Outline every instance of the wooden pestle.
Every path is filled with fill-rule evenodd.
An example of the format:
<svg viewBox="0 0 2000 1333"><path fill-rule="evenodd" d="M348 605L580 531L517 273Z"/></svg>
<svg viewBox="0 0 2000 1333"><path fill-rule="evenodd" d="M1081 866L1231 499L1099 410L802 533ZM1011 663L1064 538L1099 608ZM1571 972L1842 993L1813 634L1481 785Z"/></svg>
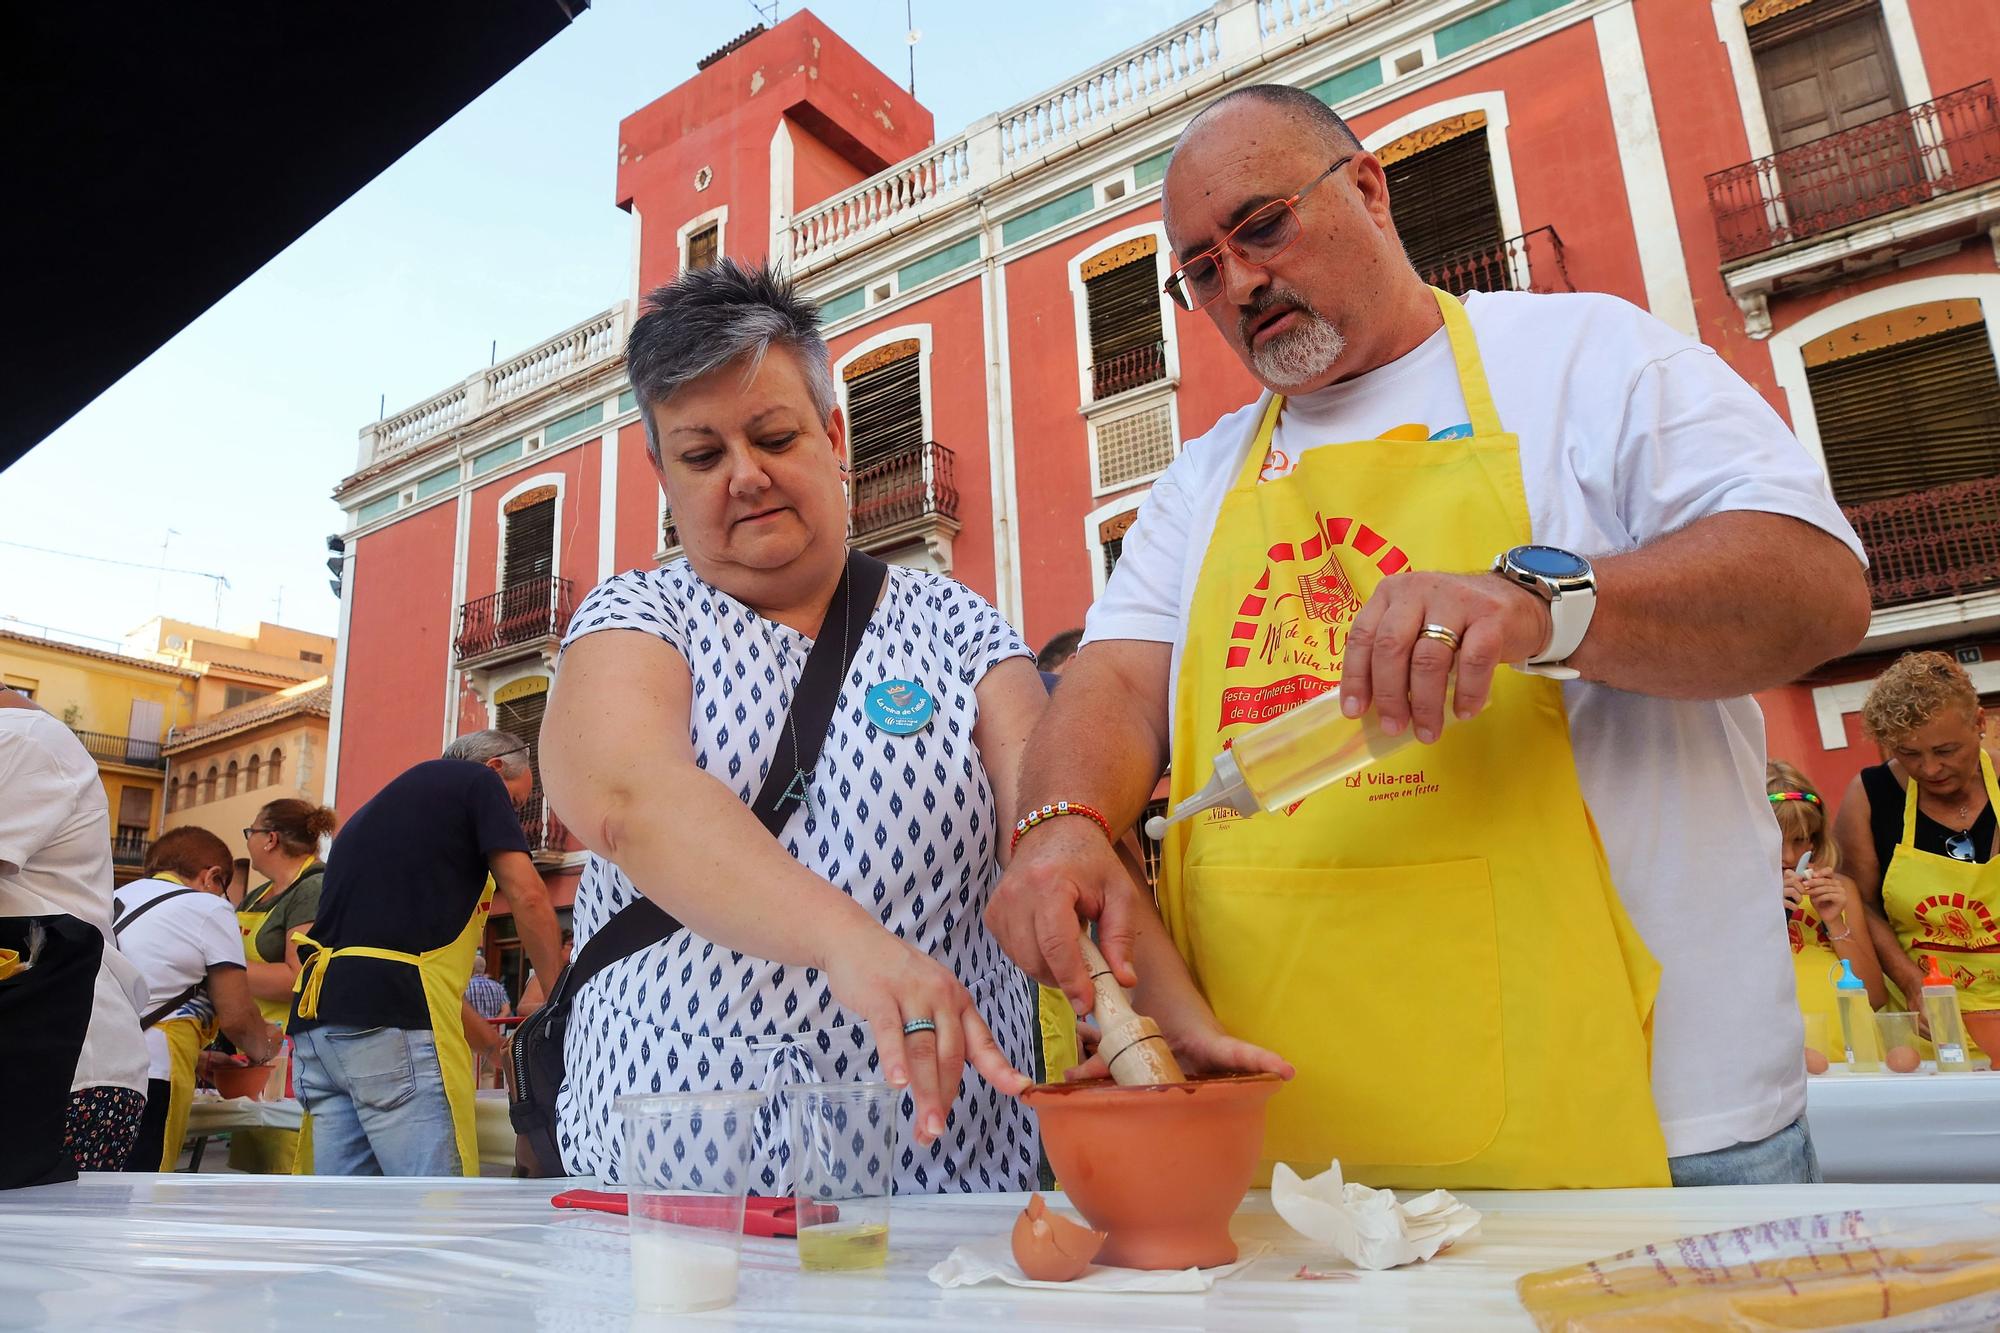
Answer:
<svg viewBox="0 0 2000 1333"><path fill-rule="evenodd" d="M1155 1021L1138 1014L1098 948L1086 930L1080 941L1085 961L1090 972L1095 996L1094 1015L1100 1034L1099 1050L1105 1057L1114 1079L1120 1086L1183 1083L1186 1079Z"/></svg>

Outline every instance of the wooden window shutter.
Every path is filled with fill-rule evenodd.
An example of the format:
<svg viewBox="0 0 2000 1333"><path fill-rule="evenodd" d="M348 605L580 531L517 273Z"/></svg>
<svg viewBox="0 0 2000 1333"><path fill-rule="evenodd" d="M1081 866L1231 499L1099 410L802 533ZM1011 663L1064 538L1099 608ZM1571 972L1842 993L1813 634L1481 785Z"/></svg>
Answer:
<svg viewBox="0 0 2000 1333"><path fill-rule="evenodd" d="M1505 239L1493 181L1484 123L1385 164L1393 218L1409 259L1419 273L1430 273L1455 257L1491 250Z"/></svg>
<svg viewBox="0 0 2000 1333"><path fill-rule="evenodd" d="M1165 367L1160 280L1156 264L1157 239L1148 235L1122 245L1083 264L1094 398L1100 398L1164 378Z"/></svg>
<svg viewBox="0 0 2000 1333"><path fill-rule="evenodd" d="M1819 0L1752 29L1753 54L1775 147L1780 151L1878 119L1902 108L1901 91L1876 0Z"/></svg>
<svg viewBox="0 0 2000 1333"><path fill-rule="evenodd" d="M2000 475L2000 381L1985 323L1974 323L1807 367L1807 380L1835 498L1849 504Z"/></svg>
<svg viewBox="0 0 2000 1333"><path fill-rule="evenodd" d="M888 345L851 363L842 371L846 384L850 468L855 474L873 465L919 453L924 445L920 344L915 338Z"/></svg>
<svg viewBox="0 0 2000 1333"><path fill-rule="evenodd" d="M506 515L503 589L550 579L554 572L554 537L556 500L552 488L543 488L551 492L544 498L531 499L526 505L515 506L527 495L510 504Z"/></svg>
<svg viewBox="0 0 2000 1333"><path fill-rule="evenodd" d="M711 222L690 234L687 241L687 269L692 270L712 266L718 259L719 226Z"/></svg>
<svg viewBox="0 0 2000 1333"><path fill-rule="evenodd" d="M546 678L536 678L505 687L496 695L495 727L518 736L527 746L529 762L534 774L534 792L538 798L542 790L539 772L539 736L548 697L548 682ZM529 692L517 693L513 692L524 687ZM531 804L530 809L540 808Z"/></svg>

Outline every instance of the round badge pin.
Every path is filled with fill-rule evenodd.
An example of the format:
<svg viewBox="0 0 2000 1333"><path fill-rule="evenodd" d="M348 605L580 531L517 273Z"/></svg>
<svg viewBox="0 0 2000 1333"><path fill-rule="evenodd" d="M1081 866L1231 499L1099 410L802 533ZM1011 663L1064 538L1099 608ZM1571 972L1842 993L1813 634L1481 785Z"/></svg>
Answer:
<svg viewBox="0 0 2000 1333"><path fill-rule="evenodd" d="M913 681L891 678L870 689L864 701L864 710L867 717L879 730L895 736L912 735L928 726L935 712L935 700L923 686Z"/></svg>

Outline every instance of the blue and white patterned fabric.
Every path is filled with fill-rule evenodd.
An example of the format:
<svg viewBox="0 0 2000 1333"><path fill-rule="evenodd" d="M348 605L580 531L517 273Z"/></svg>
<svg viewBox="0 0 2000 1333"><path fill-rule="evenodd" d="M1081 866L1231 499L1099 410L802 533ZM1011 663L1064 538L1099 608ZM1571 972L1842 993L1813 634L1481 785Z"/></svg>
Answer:
<svg viewBox="0 0 2000 1333"><path fill-rule="evenodd" d="M892 565L883 597L867 624L853 627L858 640L805 806L793 806L782 838L792 857L872 909L884 926L954 970L1014 1066L1030 1070L1038 1029L1030 988L984 925L984 911L998 875L995 801L972 735L978 718L977 683L999 661L1032 655L1013 628L981 597L948 578ZM686 931L607 968L581 992L567 1033L565 1082L558 1099L560 1141L569 1171L618 1182L621 1133L613 1099L628 1092L760 1089L775 1093L785 1083L879 1079L877 1051L865 1024L838 1004L818 971L745 956ZM597 587L576 612L564 642L615 628L649 633L674 646L692 675L690 733L697 764L751 803L770 766L790 759L784 719L812 642L708 585L681 559L662 568L620 574ZM1019 1102L996 1091L968 1066L941 1139L920 1149L911 1134L911 1099L902 1098L896 1189L903 1194L1032 1189L1040 1156L1033 1121ZM910 737L890 737L868 722L862 702L870 687L894 678L918 681L937 699L932 725ZM576 891L574 920L577 950L637 893L620 868L592 854ZM766 1111L751 1192L768 1195L793 1192L782 1111Z"/></svg>

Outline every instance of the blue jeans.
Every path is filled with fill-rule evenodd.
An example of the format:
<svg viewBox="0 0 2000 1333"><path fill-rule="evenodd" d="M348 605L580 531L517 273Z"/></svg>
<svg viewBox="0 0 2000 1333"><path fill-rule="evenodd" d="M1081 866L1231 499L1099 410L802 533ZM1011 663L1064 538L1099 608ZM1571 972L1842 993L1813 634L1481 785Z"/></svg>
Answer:
<svg viewBox="0 0 2000 1333"><path fill-rule="evenodd" d="M314 1173L319 1175L456 1176L462 1173L454 1126L432 1032L426 1030L328 1025L294 1033L297 1091L312 1120Z"/></svg>
<svg viewBox="0 0 2000 1333"><path fill-rule="evenodd" d="M1668 1159L1672 1183L1677 1187L1735 1185L1790 1184L1822 1184L1822 1175L1804 1117L1762 1141L1738 1144L1728 1148Z"/></svg>

